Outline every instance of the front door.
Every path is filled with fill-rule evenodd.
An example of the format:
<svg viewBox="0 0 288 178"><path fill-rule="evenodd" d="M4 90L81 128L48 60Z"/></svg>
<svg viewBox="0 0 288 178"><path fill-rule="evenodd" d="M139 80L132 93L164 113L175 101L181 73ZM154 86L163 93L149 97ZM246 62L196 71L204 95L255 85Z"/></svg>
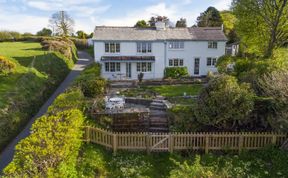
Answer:
<svg viewBox="0 0 288 178"><path fill-rule="evenodd" d="M127 78L131 78L131 63L126 63L126 76Z"/></svg>
<svg viewBox="0 0 288 178"><path fill-rule="evenodd" d="M195 58L194 61L194 75L199 75L200 65L200 58Z"/></svg>

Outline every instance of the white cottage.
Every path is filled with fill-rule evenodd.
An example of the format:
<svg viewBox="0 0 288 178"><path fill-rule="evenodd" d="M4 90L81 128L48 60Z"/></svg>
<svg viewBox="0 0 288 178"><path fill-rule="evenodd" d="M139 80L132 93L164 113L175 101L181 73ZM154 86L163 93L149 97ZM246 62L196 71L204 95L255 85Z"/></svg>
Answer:
<svg viewBox="0 0 288 178"><path fill-rule="evenodd" d="M159 79L164 77L164 71L166 67L182 67L186 66L190 76L205 76L209 71L213 72L217 72L215 65L218 58L225 54L225 45L227 40L221 28L209 27L201 28L197 27L185 28L175 28L165 27L164 22L156 22L156 28L115 27L103 26L96 26L93 39L94 45L95 61L102 64L102 77L113 80L130 79L136 79L139 73L144 73L144 79Z"/></svg>

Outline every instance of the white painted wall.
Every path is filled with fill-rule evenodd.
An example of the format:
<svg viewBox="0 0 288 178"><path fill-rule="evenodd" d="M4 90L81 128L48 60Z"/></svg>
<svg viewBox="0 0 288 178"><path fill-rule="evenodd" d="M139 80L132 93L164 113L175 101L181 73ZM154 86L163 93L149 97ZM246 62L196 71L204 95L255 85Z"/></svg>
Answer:
<svg viewBox="0 0 288 178"><path fill-rule="evenodd" d="M167 41L166 54L166 60L165 57L165 42L161 41L157 41L152 42L152 53L137 53L137 42L120 42L120 53L105 53L105 42L94 41L95 62L101 62L100 60L102 56L155 56L155 63L152 63L152 72L144 73L144 79L156 79L163 78L165 66L168 67L168 60L174 58L180 58L184 59L184 66L187 66L189 74L190 75L194 76L194 61L195 57L200 58L200 71L199 75L207 75L208 71L217 72L217 67L207 67L207 57L215 57L217 58L225 54L225 42L218 42L218 49L208 49L208 41L185 41L184 45L184 49L174 50L168 48L168 43ZM115 73L109 73L105 72L103 64L102 73L102 77L113 79L113 74L115 75ZM132 79L137 79L136 63L132 63ZM126 64L121 62L121 73L126 74Z"/></svg>

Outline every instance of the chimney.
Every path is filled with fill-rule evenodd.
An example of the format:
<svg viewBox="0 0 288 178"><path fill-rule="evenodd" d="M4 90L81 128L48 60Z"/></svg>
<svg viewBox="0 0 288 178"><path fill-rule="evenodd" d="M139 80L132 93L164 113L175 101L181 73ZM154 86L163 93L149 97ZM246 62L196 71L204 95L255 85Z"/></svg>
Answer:
<svg viewBox="0 0 288 178"><path fill-rule="evenodd" d="M166 29L166 25L165 22L161 21L157 21L155 24L156 30L165 30Z"/></svg>

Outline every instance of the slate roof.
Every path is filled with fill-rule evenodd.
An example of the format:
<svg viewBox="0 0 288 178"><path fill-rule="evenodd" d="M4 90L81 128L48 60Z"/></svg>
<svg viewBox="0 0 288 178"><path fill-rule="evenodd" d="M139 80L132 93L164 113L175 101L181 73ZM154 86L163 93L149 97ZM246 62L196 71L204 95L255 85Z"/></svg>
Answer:
<svg viewBox="0 0 288 178"><path fill-rule="evenodd" d="M123 27L99 26L96 26L94 32L93 40L104 41L143 41L174 40L178 40L205 41L209 40L222 41L228 41L224 34L220 27L201 27L179 28L167 28L164 30L157 30L154 28L145 28Z"/></svg>

